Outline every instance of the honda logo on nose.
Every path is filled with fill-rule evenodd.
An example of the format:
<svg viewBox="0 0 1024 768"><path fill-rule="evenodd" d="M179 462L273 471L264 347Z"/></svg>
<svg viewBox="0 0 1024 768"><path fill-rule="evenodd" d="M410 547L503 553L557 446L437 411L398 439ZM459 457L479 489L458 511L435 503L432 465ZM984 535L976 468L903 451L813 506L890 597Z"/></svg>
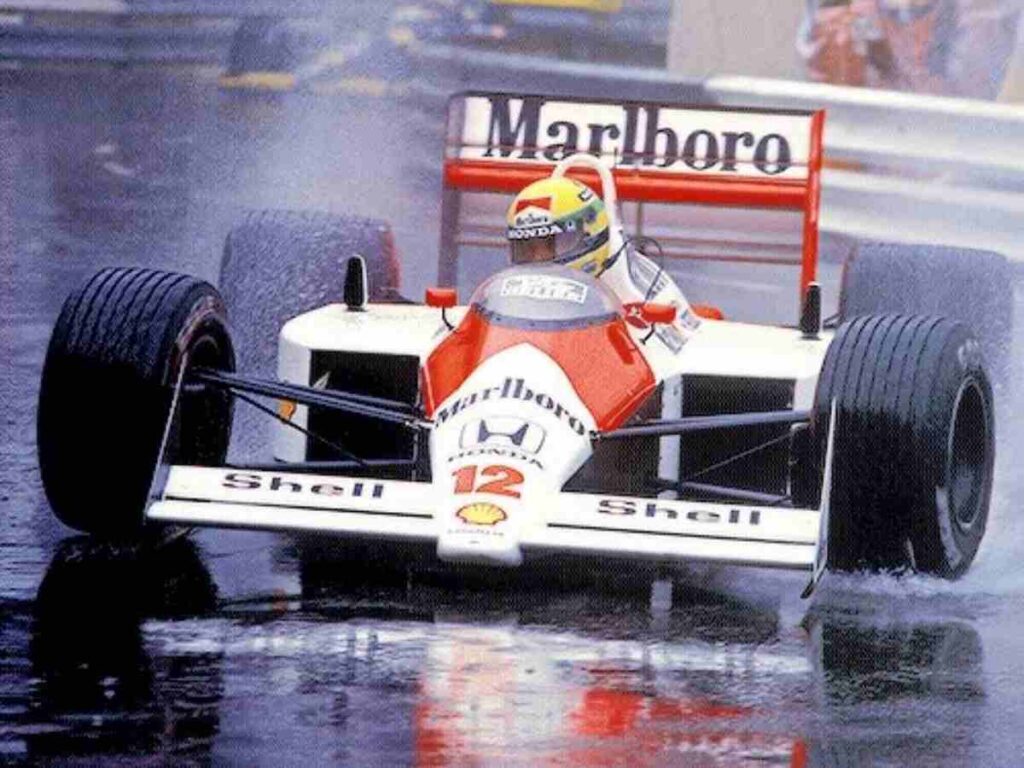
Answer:
<svg viewBox="0 0 1024 768"><path fill-rule="evenodd" d="M544 428L532 422L513 417L489 417L471 420L464 425L460 437L460 446L464 449L482 445L501 446L515 448L527 453L538 453L543 445L546 435Z"/></svg>

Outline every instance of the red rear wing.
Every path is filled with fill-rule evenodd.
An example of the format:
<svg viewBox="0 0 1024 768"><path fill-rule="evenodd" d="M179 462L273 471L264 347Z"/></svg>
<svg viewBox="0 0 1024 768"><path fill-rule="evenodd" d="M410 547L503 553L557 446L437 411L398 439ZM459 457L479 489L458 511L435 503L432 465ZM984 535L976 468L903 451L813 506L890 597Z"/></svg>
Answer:
<svg viewBox="0 0 1024 768"><path fill-rule="evenodd" d="M467 192L513 195L529 183L549 175L555 163L575 152L590 152L613 169L620 202L635 204L625 214L624 224L636 234L657 234L668 256L687 259L799 265L801 292L816 278L818 251L818 217L824 112L767 111L635 102L607 102L559 97L474 92L455 95L449 101L444 169L444 201L439 276L442 285L456 285L460 247L505 247L503 210L499 199L475 210L461 196ZM764 226L765 218L728 219L720 214L726 210L748 209L785 214L791 233L780 226ZM597 174L575 170L572 174L601 192ZM689 215L680 214L678 206L691 206Z"/></svg>

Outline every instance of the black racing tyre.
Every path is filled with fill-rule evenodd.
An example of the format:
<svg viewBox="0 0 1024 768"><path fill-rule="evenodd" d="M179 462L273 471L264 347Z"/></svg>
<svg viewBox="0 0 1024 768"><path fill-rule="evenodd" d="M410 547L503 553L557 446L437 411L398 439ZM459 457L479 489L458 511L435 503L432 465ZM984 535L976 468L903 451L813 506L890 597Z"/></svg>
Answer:
<svg viewBox="0 0 1024 768"><path fill-rule="evenodd" d="M839 570L898 568L910 563L919 571L951 579L962 575L973 560L985 530L992 487L995 446L992 392L978 343L964 324L938 317L913 315L868 315L842 324L828 350L817 387L810 429L818 479L822 478L831 403L836 402L837 420L832 478L829 548L829 567Z"/></svg>
<svg viewBox="0 0 1024 768"><path fill-rule="evenodd" d="M42 373L37 420L37 444L42 481L53 511L62 522L84 532L125 539L141 532L147 493L152 480L176 382L185 359L191 365L234 371L234 354L223 303L217 291L207 283L191 276L143 268L107 268L97 273L67 298L52 333ZM182 393L179 428L168 446L168 457L172 462L203 465L223 463L230 437L233 398L221 390L204 389Z"/></svg>
<svg viewBox="0 0 1024 768"><path fill-rule="evenodd" d="M937 315L964 322L980 342L988 370L998 381L1004 379L1010 360L1014 300L1013 277L1009 262L1003 255L989 251L932 245L909 245L886 243L859 243L844 264L839 306L840 320L871 314L894 313Z"/></svg>
<svg viewBox="0 0 1024 768"><path fill-rule="evenodd" d="M250 212L227 236L221 263L219 285L232 317L245 319L234 328L240 368L264 375L274 375L278 334L284 322L302 313L333 302L341 302L347 259L360 254L366 262L369 299L375 302L404 301L399 293L400 274L391 230L384 221L325 213L267 210Z"/></svg>

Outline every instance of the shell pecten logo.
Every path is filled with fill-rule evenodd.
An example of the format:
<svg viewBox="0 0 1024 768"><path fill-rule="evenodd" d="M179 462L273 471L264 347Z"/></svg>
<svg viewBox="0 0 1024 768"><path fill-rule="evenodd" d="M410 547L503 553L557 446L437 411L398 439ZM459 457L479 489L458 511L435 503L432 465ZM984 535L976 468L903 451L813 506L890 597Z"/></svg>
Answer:
<svg viewBox="0 0 1024 768"><path fill-rule="evenodd" d="M456 516L466 524L479 526L494 526L506 520L509 516L500 506L487 502L478 502L463 506L456 512Z"/></svg>

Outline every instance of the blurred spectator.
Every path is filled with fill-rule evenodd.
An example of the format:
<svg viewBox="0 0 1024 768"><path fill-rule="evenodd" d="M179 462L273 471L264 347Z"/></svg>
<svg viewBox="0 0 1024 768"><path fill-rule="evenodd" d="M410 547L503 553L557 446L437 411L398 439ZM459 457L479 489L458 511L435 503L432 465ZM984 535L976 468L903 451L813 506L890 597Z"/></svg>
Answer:
<svg viewBox="0 0 1024 768"><path fill-rule="evenodd" d="M830 83L979 98L994 98L998 93L1015 43L1021 0L808 0L808 9L797 46L812 79Z"/></svg>

